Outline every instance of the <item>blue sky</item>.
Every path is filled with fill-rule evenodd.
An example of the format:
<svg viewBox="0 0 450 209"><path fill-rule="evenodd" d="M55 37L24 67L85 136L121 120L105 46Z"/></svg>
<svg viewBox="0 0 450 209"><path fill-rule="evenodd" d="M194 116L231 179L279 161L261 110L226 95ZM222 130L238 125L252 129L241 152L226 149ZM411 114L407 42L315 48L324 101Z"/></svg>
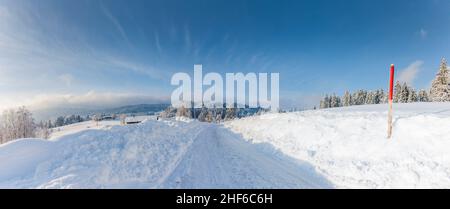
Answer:
<svg viewBox="0 0 450 209"><path fill-rule="evenodd" d="M0 109L21 104L39 107L92 105L109 106L133 103L148 103L165 101L175 87L170 85L170 78L175 71L193 73L193 64L202 64L204 72L280 72L280 93L282 106L310 107L318 103L318 98L326 93L342 93L346 90L387 88L388 66L395 62L398 71L397 77L412 84L416 89L427 88L437 70L441 57L450 57L450 1L439 0L379 1L360 0L328 1L319 0L311 1L240 1L236 0L224 1L182 1L64 0L0 0Z"/></svg>

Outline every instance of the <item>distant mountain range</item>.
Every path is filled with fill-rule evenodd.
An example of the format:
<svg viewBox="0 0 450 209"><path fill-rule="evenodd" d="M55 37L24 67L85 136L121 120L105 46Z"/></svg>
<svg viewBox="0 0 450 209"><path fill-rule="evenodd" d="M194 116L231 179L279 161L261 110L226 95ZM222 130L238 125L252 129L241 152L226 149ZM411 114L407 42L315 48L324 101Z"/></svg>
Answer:
<svg viewBox="0 0 450 209"><path fill-rule="evenodd" d="M131 114L142 115L153 114L162 111L171 104L138 104L136 105L130 105L111 108L62 108L64 107L58 108L44 109L36 110L32 111L34 117L37 121L44 120L55 119L59 116L75 115L79 115L83 116L97 114Z"/></svg>

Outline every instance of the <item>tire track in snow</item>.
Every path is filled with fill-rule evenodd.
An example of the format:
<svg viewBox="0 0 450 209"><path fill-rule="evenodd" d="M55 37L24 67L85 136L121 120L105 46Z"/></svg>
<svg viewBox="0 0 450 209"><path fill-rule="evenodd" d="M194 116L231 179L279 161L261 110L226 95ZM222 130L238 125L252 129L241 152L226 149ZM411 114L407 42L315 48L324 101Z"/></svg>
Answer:
<svg viewBox="0 0 450 209"><path fill-rule="evenodd" d="M327 188L334 187L328 181L315 171L313 167L307 164L289 158L276 151L268 145L257 145L247 142L240 137L229 130L221 126L208 124L197 136L187 150L183 154L176 166L168 176L161 183L158 188Z"/></svg>

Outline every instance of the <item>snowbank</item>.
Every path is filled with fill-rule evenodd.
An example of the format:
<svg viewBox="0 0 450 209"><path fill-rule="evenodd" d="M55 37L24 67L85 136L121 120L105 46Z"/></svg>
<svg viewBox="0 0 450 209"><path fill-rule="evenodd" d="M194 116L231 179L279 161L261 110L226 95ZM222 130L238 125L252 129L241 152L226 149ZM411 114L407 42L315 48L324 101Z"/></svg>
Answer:
<svg viewBox="0 0 450 209"><path fill-rule="evenodd" d="M387 121L387 105L370 105L291 113L262 115L229 122L225 125L237 133L241 133L246 139L255 143L270 143L284 153L294 158L304 160L315 166L317 170L338 187L343 188L450 188L450 103L416 103L412 104L394 104L394 127L392 139L386 139Z"/></svg>
<svg viewBox="0 0 450 209"><path fill-rule="evenodd" d="M194 123L178 123L147 121L146 123L128 126L113 126L106 130L87 130L62 136L54 140L48 141L37 139L24 139L1 145L0 150L0 188L6 188L144 188L155 187L170 171L171 167L180 158L180 154L186 149L198 133L200 127ZM177 131L169 131L173 128Z"/></svg>

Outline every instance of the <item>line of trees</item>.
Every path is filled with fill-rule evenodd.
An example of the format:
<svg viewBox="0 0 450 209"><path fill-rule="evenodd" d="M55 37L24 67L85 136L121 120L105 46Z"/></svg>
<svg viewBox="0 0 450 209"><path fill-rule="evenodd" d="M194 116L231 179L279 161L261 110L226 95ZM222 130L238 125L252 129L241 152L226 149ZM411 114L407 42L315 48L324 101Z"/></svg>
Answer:
<svg viewBox="0 0 450 209"><path fill-rule="evenodd" d="M435 78L429 91L423 90L423 89L418 92L406 83L401 84L397 81L394 88L393 103L400 103L423 102L450 102L450 78L446 60L443 58ZM351 93L347 90L342 97L335 95L326 95L320 102L320 108L327 108L347 106L369 104L378 104L387 103L388 93L381 89L373 91L361 90Z"/></svg>
<svg viewBox="0 0 450 209"><path fill-rule="evenodd" d="M204 105L200 108L187 108L183 107L177 108L170 106L164 111L159 115L163 118L184 117L193 119L197 119L202 122L216 122L225 121L257 114L258 115L268 110L261 108L237 108L235 104L234 107L227 108L225 103L223 106L208 108Z"/></svg>
<svg viewBox="0 0 450 209"><path fill-rule="evenodd" d="M55 121L53 123L50 121L48 121L49 125L49 127L53 128L54 127L58 127L72 124L82 122L91 120L90 116L89 115L85 117L78 115L69 115L67 116L61 116L57 117Z"/></svg>

